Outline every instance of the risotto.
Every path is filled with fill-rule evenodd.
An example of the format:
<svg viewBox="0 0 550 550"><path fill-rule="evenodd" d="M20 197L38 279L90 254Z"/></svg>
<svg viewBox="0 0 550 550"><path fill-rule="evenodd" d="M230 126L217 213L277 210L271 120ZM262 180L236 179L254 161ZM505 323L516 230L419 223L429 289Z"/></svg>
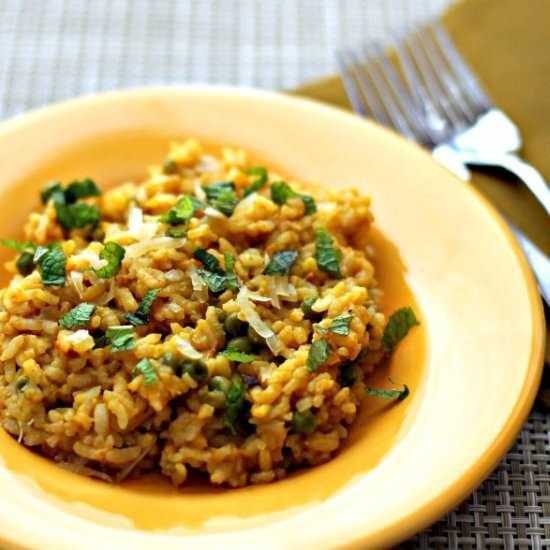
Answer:
<svg viewBox="0 0 550 550"><path fill-rule="evenodd" d="M277 480L298 467L323 463L333 457L345 439L366 393L398 401L409 394L406 385L387 389L369 388L364 379L417 321L410 307L399 310L388 321L381 312L368 231L371 222L370 199L354 190L324 191L296 181L286 182L262 166L250 166L244 150L223 148L216 157L205 153L196 139L172 144L164 164L152 168L143 183L127 182L102 192L92 179L47 185L41 193L43 209L28 216L24 242L2 241L19 252L6 266L13 274L8 286L0 291L0 416L3 428L24 445L81 474L115 482L157 470L179 487L193 471L207 474L211 483L240 486Z"/></svg>

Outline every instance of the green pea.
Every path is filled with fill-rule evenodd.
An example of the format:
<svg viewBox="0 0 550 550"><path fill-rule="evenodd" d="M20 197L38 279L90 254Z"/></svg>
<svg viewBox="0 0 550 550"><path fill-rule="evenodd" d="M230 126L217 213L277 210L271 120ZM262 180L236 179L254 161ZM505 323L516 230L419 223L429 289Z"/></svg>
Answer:
<svg viewBox="0 0 550 550"><path fill-rule="evenodd" d="M18 391L22 390L22 389L29 381L28 377L24 376L19 376L16 381L14 385L16 390Z"/></svg>
<svg viewBox="0 0 550 550"><path fill-rule="evenodd" d="M265 339L251 326L249 326L247 330L247 334L248 338L252 344L261 346L265 345Z"/></svg>
<svg viewBox="0 0 550 550"><path fill-rule="evenodd" d="M300 306L304 314L304 317L308 319L315 319L319 314L312 310L312 306L318 298L318 296L314 295L303 300L302 304Z"/></svg>
<svg viewBox="0 0 550 550"><path fill-rule="evenodd" d="M236 337L229 340L227 344L227 348L233 350L245 353L250 353L252 349L252 345L250 340L244 336Z"/></svg>
<svg viewBox="0 0 550 550"><path fill-rule="evenodd" d="M208 370L205 364L201 361L183 361L179 366L182 375L187 372L193 379L199 383L203 382L207 379L208 375Z"/></svg>
<svg viewBox="0 0 550 550"><path fill-rule="evenodd" d="M217 409L221 409L225 407L226 403L226 396L224 392L219 390L215 390L208 392L205 397L204 401L212 406Z"/></svg>
<svg viewBox="0 0 550 550"><path fill-rule="evenodd" d="M230 380L223 376L217 375L210 380L209 385L210 389L223 392L225 395L230 390L231 384Z"/></svg>
<svg viewBox="0 0 550 550"><path fill-rule="evenodd" d="M178 165L177 164L174 160L170 159L166 159L163 163L162 168L164 173L167 174L174 174L178 173L179 169Z"/></svg>
<svg viewBox="0 0 550 550"><path fill-rule="evenodd" d="M245 323L240 320L237 313L229 313L227 317L224 322L224 328L226 332L230 335L234 336L238 336L244 329Z"/></svg>
<svg viewBox="0 0 550 550"><path fill-rule="evenodd" d="M165 353L164 353L161 359L162 364L163 364L174 369L178 366L179 361L178 357L175 353L171 352L167 352Z"/></svg>
<svg viewBox="0 0 550 550"><path fill-rule="evenodd" d="M301 434L307 435L312 433L314 431L316 423L315 415L309 410L302 412L298 411L294 412L292 419L292 426L295 432Z"/></svg>
<svg viewBox="0 0 550 550"><path fill-rule="evenodd" d="M16 266L20 274L26 276L33 272L34 266L33 253L24 251L26 252L21 253L16 262Z"/></svg>
<svg viewBox="0 0 550 550"><path fill-rule="evenodd" d="M351 386L357 379L359 374L358 372L358 368L356 364L351 362L343 365L340 370L340 381L343 386Z"/></svg>

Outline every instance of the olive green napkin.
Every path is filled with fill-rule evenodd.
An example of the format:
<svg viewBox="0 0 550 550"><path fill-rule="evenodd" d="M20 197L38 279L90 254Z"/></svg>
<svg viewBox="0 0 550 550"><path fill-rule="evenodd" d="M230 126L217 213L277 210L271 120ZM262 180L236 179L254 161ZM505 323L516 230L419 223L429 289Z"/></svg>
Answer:
<svg viewBox="0 0 550 550"><path fill-rule="evenodd" d="M443 15L442 21L461 53L477 74L496 106L505 111L519 127L524 143L521 156L541 171L546 180L550 182L550 0L466 0L456 5ZM545 212L522 183L474 172L473 183L500 211L546 252L550 256L550 220ZM351 108L341 81L337 75L301 87L292 92L348 109ZM550 408L550 372L541 395ZM547 362L550 362L550 332L547 336Z"/></svg>

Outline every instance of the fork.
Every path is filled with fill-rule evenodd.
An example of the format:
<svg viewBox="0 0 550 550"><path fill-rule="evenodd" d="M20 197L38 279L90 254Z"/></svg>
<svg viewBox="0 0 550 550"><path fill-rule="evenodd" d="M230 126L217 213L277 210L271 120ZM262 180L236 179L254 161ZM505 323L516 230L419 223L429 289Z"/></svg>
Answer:
<svg viewBox="0 0 550 550"><path fill-rule="evenodd" d="M521 147L521 135L514 123L499 109L494 106L440 24L436 22L428 26L425 32L414 32L406 40L396 40L395 55L399 65L377 44L367 44L359 51L340 52L337 57L340 73L353 109L361 115L373 118L386 127L392 128L411 140L429 148L434 158L465 181L472 177L467 166L503 167L524 182L550 216L550 189L538 171L515 154ZM550 261L541 250L516 228L511 227L530 263L545 301L550 306Z"/></svg>

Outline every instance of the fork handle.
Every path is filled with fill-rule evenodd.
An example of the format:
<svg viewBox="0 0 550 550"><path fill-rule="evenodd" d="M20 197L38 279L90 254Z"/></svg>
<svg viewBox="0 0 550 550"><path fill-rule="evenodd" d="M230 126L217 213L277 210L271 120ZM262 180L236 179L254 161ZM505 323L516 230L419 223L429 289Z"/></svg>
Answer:
<svg viewBox="0 0 550 550"><path fill-rule="evenodd" d="M512 154L497 155L493 157L484 153L482 156L472 151L461 150L459 154L462 161L467 164L473 166L491 166L503 168L517 177L524 183L550 216L550 187L539 171L516 155Z"/></svg>

